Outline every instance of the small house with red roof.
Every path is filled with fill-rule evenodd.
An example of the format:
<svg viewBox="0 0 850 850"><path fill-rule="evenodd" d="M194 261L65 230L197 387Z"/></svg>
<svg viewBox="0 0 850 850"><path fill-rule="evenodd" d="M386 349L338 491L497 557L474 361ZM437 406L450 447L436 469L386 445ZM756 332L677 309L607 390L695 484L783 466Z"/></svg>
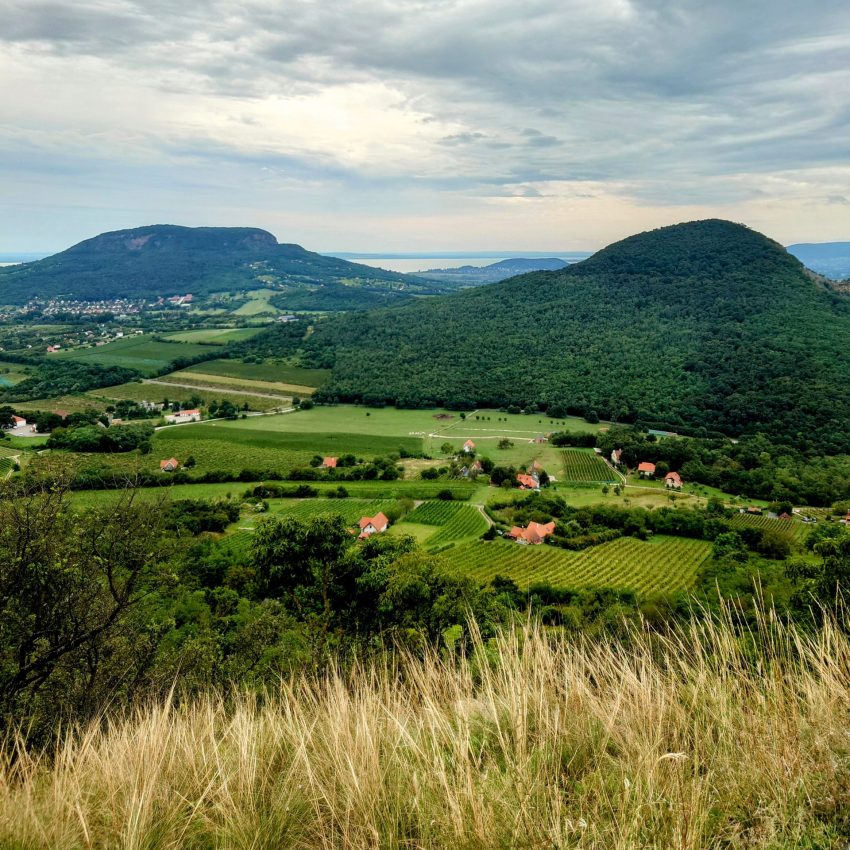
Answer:
<svg viewBox="0 0 850 850"><path fill-rule="evenodd" d="M463 446L463 452L468 453L474 453L476 448L474 441L468 439Z"/></svg>
<svg viewBox="0 0 850 850"><path fill-rule="evenodd" d="M176 458L172 457L172 458L165 460L160 460L160 470L163 472L174 472L179 468L180 464Z"/></svg>
<svg viewBox="0 0 850 850"><path fill-rule="evenodd" d="M364 539L376 533L382 533L389 527L389 519L380 511L375 517L362 517L359 522L359 526L360 530L359 539Z"/></svg>
<svg viewBox="0 0 850 850"><path fill-rule="evenodd" d="M13 428L19 428L23 427L27 425L27 421L25 418L15 415L11 416L12 423L10 427Z"/></svg>
<svg viewBox="0 0 850 850"><path fill-rule="evenodd" d="M329 469L333 469L337 467L338 459L335 457L324 457L322 461L321 468Z"/></svg>
<svg viewBox="0 0 850 850"><path fill-rule="evenodd" d="M683 483L681 478L678 472L672 471L665 476L665 487L669 489L682 489Z"/></svg>
<svg viewBox="0 0 850 850"><path fill-rule="evenodd" d="M656 471L656 467L654 463L646 462L641 462L638 466L638 473L641 478L650 478L654 477Z"/></svg>
<svg viewBox="0 0 850 850"><path fill-rule="evenodd" d="M515 526L511 530L506 536L513 539L518 543L525 545L539 545L543 543L546 537L554 533L555 525L554 521L543 524L542 523L530 522L526 528Z"/></svg>
<svg viewBox="0 0 850 850"><path fill-rule="evenodd" d="M540 485L539 480L536 476L520 473L516 475L516 479L519 489L524 490L540 490Z"/></svg>

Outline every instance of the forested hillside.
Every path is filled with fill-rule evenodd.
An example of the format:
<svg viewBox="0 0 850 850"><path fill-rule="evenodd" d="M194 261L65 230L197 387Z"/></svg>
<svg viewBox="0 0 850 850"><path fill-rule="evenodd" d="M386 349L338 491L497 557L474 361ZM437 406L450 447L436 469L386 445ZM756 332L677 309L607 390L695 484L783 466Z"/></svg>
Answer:
<svg viewBox="0 0 850 850"><path fill-rule="evenodd" d="M716 219L665 228L628 238L563 271L534 273L442 298L319 324L306 343L309 365L333 367L333 377L318 398L418 406L427 404L507 406L596 414L622 421L644 421L686 431L713 430L733 435L762 430L794 442L815 442L835 450L850 451L850 385L850 300L820 287L780 245L742 226Z"/></svg>
<svg viewBox="0 0 850 850"><path fill-rule="evenodd" d="M257 228L192 228L169 225L155 225L106 233L84 241L60 253L35 262L0 269L0 304L24 304L34 297L67 297L85 300L122 298L145 299L191 293L197 297L217 292L264 288L280 290L275 302L284 309L360 309L391 304L410 295L435 291L431 282L315 253L293 244L279 244L273 235Z"/></svg>

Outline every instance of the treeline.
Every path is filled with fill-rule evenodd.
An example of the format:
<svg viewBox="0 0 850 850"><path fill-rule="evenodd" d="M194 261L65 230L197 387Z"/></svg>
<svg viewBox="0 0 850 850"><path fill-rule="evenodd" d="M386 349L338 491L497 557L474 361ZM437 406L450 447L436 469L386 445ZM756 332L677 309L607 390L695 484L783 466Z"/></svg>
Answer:
<svg viewBox="0 0 850 850"><path fill-rule="evenodd" d="M102 366L62 359L52 359L48 361L19 358L12 362L26 363L34 368L34 373L11 387L0 387L0 402L17 402L85 393L90 390L129 382L141 376L136 370L115 366Z"/></svg>

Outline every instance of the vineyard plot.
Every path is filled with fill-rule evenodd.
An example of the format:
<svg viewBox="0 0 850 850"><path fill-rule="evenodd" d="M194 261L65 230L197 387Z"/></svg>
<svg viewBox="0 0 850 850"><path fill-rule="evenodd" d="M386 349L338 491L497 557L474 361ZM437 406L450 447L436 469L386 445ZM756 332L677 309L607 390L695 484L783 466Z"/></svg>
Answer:
<svg viewBox="0 0 850 850"><path fill-rule="evenodd" d="M667 594L690 589L703 562L710 556L711 544L704 541L672 537L659 537L647 543L633 538L623 538L578 552L567 551L549 545L523 546L505 541L477 542L456 547L445 555L452 565L485 583L500 575L511 578L522 588L540 582L571 589L592 588L630 589L644 596Z"/></svg>
<svg viewBox="0 0 850 850"><path fill-rule="evenodd" d="M736 514L730 520L730 526L735 527L750 527L759 529L763 531L771 530L783 535L795 543L802 543L805 539L812 527L796 519L787 520L756 514Z"/></svg>
<svg viewBox="0 0 850 850"><path fill-rule="evenodd" d="M563 464L566 480L579 483L616 483L619 479L614 470L599 456L591 452L582 451L578 449L567 449L562 451Z"/></svg>
<svg viewBox="0 0 850 850"><path fill-rule="evenodd" d="M488 526L487 522L478 510L472 506L440 501L425 502L405 517L405 521L416 524L435 527L435 532L424 540L425 547L431 550L467 540L473 540L481 536ZM403 521L399 530L403 530Z"/></svg>

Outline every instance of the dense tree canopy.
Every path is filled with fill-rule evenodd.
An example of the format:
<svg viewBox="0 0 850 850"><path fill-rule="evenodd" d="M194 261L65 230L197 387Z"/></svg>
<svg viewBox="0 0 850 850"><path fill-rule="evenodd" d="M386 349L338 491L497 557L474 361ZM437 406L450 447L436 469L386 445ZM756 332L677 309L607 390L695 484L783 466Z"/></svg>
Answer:
<svg viewBox="0 0 850 850"><path fill-rule="evenodd" d="M316 398L418 406L435 404L553 409L688 431L706 429L734 435L761 430L796 443L811 440L833 451L850 451L850 390L845 377L850 367L850 300L819 286L781 246L740 225L714 220L666 228L627 239L564 271L535 273L439 299L319 323L304 344L308 364L333 368L333 377Z"/></svg>

